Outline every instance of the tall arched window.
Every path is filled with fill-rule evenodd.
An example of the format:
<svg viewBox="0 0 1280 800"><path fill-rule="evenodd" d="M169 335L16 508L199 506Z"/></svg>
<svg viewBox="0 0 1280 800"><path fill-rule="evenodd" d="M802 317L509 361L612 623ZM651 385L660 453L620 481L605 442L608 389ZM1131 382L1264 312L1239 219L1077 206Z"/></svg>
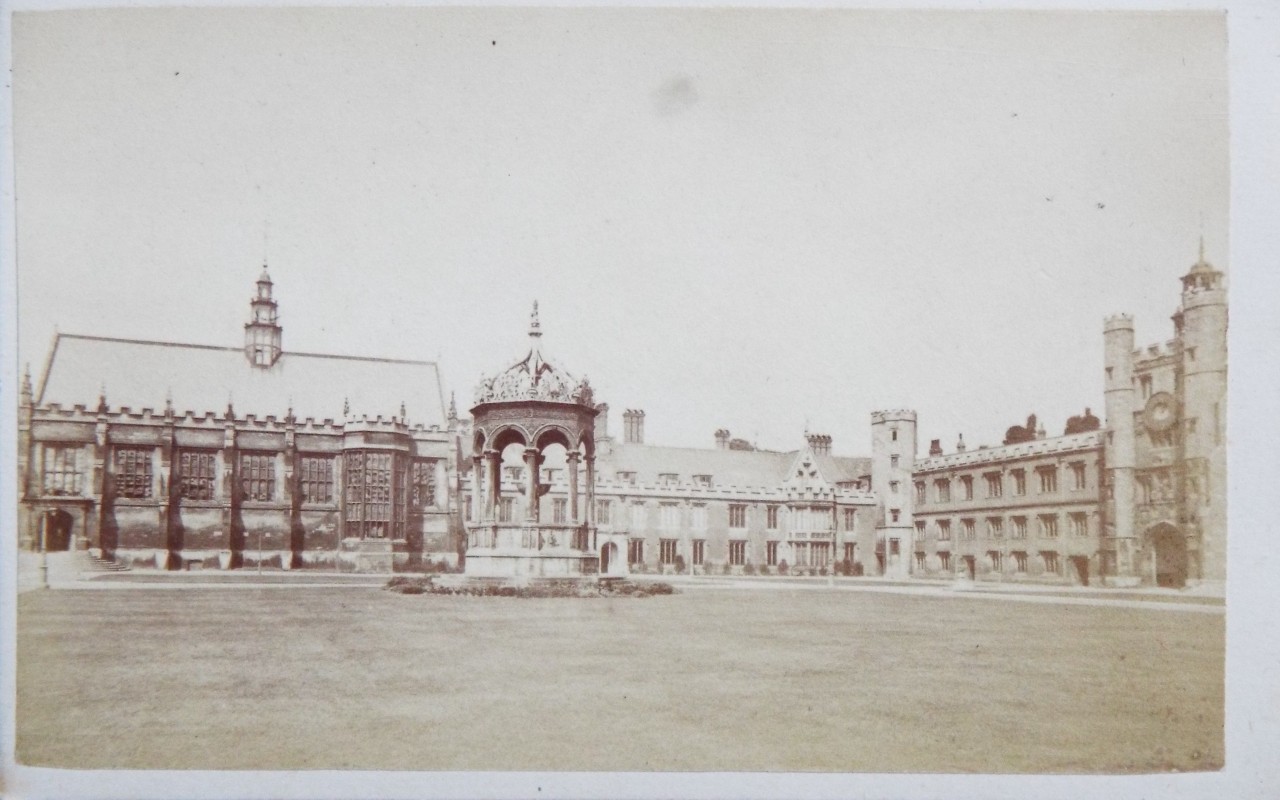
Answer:
<svg viewBox="0 0 1280 800"><path fill-rule="evenodd" d="M409 491L408 482L407 455L384 451L352 451L344 454L345 517L345 536L366 539L403 539L405 535L406 507Z"/></svg>

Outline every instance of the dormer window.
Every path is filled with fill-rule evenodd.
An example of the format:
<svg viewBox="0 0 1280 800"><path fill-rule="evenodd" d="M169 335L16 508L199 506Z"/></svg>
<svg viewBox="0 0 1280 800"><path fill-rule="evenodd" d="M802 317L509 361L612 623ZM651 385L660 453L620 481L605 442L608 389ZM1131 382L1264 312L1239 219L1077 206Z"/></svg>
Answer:
<svg viewBox="0 0 1280 800"><path fill-rule="evenodd" d="M679 475L675 473L660 473L658 477L658 483L662 486L676 486L679 482Z"/></svg>
<svg viewBox="0 0 1280 800"><path fill-rule="evenodd" d="M616 473L616 480L620 483L631 485L636 484L636 473L632 471L620 471Z"/></svg>

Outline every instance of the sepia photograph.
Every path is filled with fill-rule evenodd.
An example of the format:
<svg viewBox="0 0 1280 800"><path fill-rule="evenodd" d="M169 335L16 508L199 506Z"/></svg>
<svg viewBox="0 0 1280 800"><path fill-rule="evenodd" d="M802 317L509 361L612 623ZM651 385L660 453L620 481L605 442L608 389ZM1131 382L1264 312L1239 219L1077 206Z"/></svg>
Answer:
<svg viewBox="0 0 1280 800"><path fill-rule="evenodd" d="M1228 766L1228 596L1238 562L1235 479L1236 334L1236 268L1230 24L1225 8L1166 10L278 6L9 9L12 270L6 273L4 550L12 601L8 770L15 797L60 796L51 776L84 779L75 796L96 796L93 776L179 775L149 793L206 796L182 774L281 772L312 782L309 796L400 796L325 780L325 774L634 774L635 781L550 794L645 794L645 775L865 775L944 776L1145 776L1213 778ZM480 783L431 791L492 796L543 792ZM772 791L702 783L701 794ZM218 796L267 796L249 781Z"/></svg>

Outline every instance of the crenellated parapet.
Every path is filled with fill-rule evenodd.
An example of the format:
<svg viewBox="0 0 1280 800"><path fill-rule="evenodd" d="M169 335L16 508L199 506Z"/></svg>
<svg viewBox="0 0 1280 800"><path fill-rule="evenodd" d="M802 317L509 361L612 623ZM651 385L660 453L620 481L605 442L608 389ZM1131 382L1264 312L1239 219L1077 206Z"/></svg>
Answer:
<svg viewBox="0 0 1280 800"><path fill-rule="evenodd" d="M872 411L871 416L872 424L880 424L897 421L910 422L914 423L917 419L917 412L909 409L891 409L885 410Z"/></svg>
<svg viewBox="0 0 1280 800"><path fill-rule="evenodd" d="M1103 445L1105 431L1090 431L1061 437L1041 439L996 447L982 448L929 457L916 462L916 473L924 473L958 467L998 463L1053 454L1066 454L1096 449Z"/></svg>

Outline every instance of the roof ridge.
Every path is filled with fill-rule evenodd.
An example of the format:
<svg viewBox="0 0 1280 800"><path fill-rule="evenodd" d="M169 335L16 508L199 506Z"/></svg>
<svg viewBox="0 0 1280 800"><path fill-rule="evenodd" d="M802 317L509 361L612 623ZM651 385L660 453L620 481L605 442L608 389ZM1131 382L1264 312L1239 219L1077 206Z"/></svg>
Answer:
<svg viewBox="0 0 1280 800"><path fill-rule="evenodd" d="M152 340L63 333L55 334L55 345L60 338L154 346L198 349L241 353L244 348L238 347L158 340ZM383 357L349 355L334 353L319 353L283 350L281 356L296 356L312 358L324 358L383 363L408 364L423 366L438 366L437 362Z"/></svg>

